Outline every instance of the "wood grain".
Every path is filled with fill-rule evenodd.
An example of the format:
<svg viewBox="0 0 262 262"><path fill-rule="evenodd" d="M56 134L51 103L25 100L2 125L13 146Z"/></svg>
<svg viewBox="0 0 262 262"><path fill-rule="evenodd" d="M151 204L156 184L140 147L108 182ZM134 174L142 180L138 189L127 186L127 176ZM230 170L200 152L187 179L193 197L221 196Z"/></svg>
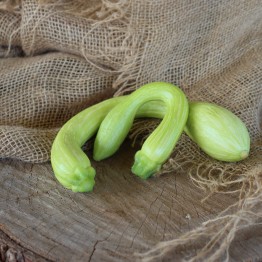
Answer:
<svg viewBox="0 0 262 262"><path fill-rule="evenodd" d="M232 197L216 195L202 204L201 199L205 198L205 193L196 188L189 179L187 175L175 174L169 174L143 181L133 175L130 171L136 149L132 148L127 141L116 155L106 160L99 162L91 161L97 171L95 187L93 193L74 193L62 187L54 177L50 163L34 165L13 160L0 160L0 181L1 185L0 196L0 243L3 248L16 250L16 254L21 253L22 261L134 261L134 253L148 250L160 241L174 238L196 227L206 220L215 216L232 202L236 201ZM243 239L239 239L231 250L233 261L259 261L262 257L262 233L254 239L243 232ZM1 253L6 254L6 250Z"/></svg>

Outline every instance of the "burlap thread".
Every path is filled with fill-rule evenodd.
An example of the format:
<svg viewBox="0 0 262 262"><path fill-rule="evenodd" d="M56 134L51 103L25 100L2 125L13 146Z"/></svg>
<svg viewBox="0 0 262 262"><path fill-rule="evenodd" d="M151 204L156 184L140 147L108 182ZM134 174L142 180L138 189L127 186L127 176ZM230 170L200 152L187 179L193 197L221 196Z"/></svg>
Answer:
<svg viewBox="0 0 262 262"><path fill-rule="evenodd" d="M218 192L238 195L239 201L230 207L213 220L208 221L198 228L177 239L161 243L152 250L137 256L145 261L168 257L182 247L190 247L194 244L194 252L185 254L185 260L198 262L209 256L209 261L229 260L229 249L236 236L249 226L260 226L262 217L262 165L262 140L261 135L262 123L262 3L257 0L244 1L228 0L215 1L131 0L72 1L68 0L51 1L24 0L1 2L0 19L0 96L1 101L0 120L0 158L14 158L33 163L48 161L50 156L50 147L57 132L64 122L78 112L97 101L97 97L125 94L148 82L157 81L171 82L181 87L191 101L196 100L214 102L231 110L243 120L247 126L251 137L251 156L241 163L226 164L210 159L186 136L182 136L172 156L165 165L161 173L179 171L190 175L195 185L211 193ZM146 136L150 130L141 121L135 123L131 137Z"/></svg>

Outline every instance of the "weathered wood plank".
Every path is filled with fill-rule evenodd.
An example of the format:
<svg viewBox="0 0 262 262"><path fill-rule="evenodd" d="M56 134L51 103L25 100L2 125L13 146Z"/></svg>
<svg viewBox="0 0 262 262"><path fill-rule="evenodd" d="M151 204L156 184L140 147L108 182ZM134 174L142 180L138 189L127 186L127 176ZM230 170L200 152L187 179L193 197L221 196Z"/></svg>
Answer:
<svg viewBox="0 0 262 262"><path fill-rule="evenodd" d="M93 161L93 166L97 169L96 184L93 193L74 193L63 188L56 180L53 175L50 163L33 165L11 160L1 160L0 165L0 222L3 233L16 240L21 252L30 252L40 259L55 261L134 261L134 252L145 251L160 241L171 239L197 226L202 222L213 217L235 200L231 197L216 195L202 204L201 199L205 198L205 193L194 187L186 175L174 174L169 174L143 181L133 175L130 171L135 150L126 143L114 157L98 163ZM261 245L250 239L248 243L249 248L245 248L245 258L262 258ZM231 252L234 257L242 259L242 254L237 247L243 245L244 237ZM261 240L258 235L256 240Z"/></svg>

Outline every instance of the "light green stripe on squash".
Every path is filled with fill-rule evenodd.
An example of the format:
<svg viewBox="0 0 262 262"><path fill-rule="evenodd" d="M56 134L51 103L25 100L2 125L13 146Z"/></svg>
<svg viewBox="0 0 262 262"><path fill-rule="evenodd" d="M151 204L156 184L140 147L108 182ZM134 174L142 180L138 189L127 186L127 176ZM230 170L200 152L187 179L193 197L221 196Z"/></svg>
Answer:
<svg viewBox="0 0 262 262"><path fill-rule="evenodd" d="M85 142L95 134L108 112L118 105L125 105L131 95L120 97L112 98L90 107L84 110L69 120L61 129L57 135L53 143L51 153L51 163L56 177L63 186L76 192L87 192L92 191L95 183L95 171L91 166L90 161L81 148ZM239 118L226 109L210 103L200 102L191 102L189 105L189 112L186 124L184 130L198 145L202 150L215 159L230 162L240 161L248 156L250 148L250 139L247 128ZM114 134L114 140L117 140L117 146L112 141L112 137L105 140L105 149L107 156L112 155L118 148L129 131L134 118L143 117L147 117L164 118L168 109L167 105L157 97L157 99L143 103L140 101L141 105L128 111L132 117L125 128L125 121L120 121L122 124L123 133L118 132L118 122L113 122L107 126L107 130ZM153 153L153 160L147 160L147 155L140 155L137 160L140 165L144 165L151 171L145 175L139 175L143 178L148 177L153 169L156 171L160 168L162 162L169 157L170 149L168 149L168 153L163 154L159 161L156 160L158 155ZM149 140L147 139L142 148L137 154L146 148L145 153L150 154L160 146L159 140L155 139ZM169 140L166 132L161 138ZM174 126L179 119L175 119L170 126ZM162 147L162 154L166 148ZM122 117L128 117L124 113ZM178 138L180 134L176 134ZM103 134L107 135L107 132Z"/></svg>
<svg viewBox="0 0 262 262"><path fill-rule="evenodd" d="M208 155L214 159L226 162L235 162L240 161L248 157L250 150L250 137L246 126L240 118L227 109L213 103L196 101L196 102L189 102L189 112L187 122L184 128L185 133ZM166 109L163 103L157 101L153 101L144 105L138 113L136 117L142 117L147 113L147 117L163 118L165 114Z"/></svg>
<svg viewBox="0 0 262 262"><path fill-rule="evenodd" d="M229 162L236 162L244 159L249 155L250 147L250 137L247 128L240 118L227 109L212 103L202 102L190 102L190 109L185 131L190 138L198 144L198 145L203 151L214 159Z"/></svg>
<svg viewBox="0 0 262 262"><path fill-rule="evenodd" d="M95 181L94 179L95 175L95 171L91 166L90 160L81 148L87 140L91 138L96 132L99 126L106 115L113 107L121 101L125 100L127 98L121 97L109 99L90 107L84 110L73 117L65 124L63 126L58 133L53 143L51 151L51 163L56 177L63 186L75 192L85 192L92 191Z"/></svg>
<svg viewBox="0 0 262 262"><path fill-rule="evenodd" d="M144 143L140 151L137 152L135 156L135 162L132 168L132 172L145 180L154 173L160 170L161 166L168 158L172 152L184 128L188 115L188 103L185 94L177 87L171 84L163 82L154 82L141 87L129 95L127 99L119 104L110 111L101 124L96 137L94 147L94 160L101 160L106 158L116 152L127 135L132 125L138 111L142 105L151 101L160 101L164 104L166 109L164 117L159 125L149 136Z"/></svg>

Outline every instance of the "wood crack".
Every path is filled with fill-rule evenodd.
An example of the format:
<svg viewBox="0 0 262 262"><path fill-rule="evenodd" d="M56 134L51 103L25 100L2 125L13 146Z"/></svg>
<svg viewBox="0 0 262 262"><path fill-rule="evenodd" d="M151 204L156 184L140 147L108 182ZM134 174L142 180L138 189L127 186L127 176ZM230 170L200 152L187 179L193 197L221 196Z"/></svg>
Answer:
<svg viewBox="0 0 262 262"><path fill-rule="evenodd" d="M91 262L93 256L96 249L97 244L100 242L101 242L101 240L97 240L94 245L90 256L88 260L88 262Z"/></svg>
<svg viewBox="0 0 262 262"><path fill-rule="evenodd" d="M95 252L96 248L98 244L108 240L108 238L109 238L111 234L110 232L109 237L108 235L106 238L99 240L98 240L94 243L93 248L91 252L90 256L88 260L88 262L92 262L91 261Z"/></svg>

